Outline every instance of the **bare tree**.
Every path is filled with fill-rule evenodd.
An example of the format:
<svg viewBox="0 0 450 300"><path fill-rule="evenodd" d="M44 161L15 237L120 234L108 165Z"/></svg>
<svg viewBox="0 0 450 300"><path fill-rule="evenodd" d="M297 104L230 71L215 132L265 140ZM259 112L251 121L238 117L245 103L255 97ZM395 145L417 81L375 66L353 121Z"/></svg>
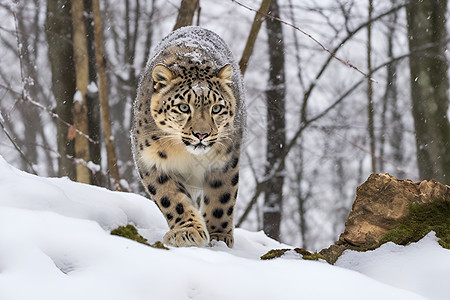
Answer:
<svg viewBox="0 0 450 300"><path fill-rule="evenodd" d="M372 173L376 173L376 161L375 144L374 121L374 113L373 92L372 79L368 77L367 82L367 94L368 104L367 108L368 114L368 128L370 148L371 160ZM369 0L368 7L368 20L369 22L367 28L367 63L369 75L372 70L372 37L372 24L371 22L373 10L373 0Z"/></svg>
<svg viewBox="0 0 450 300"><path fill-rule="evenodd" d="M274 166L280 163L281 159L280 155L286 142L285 105L285 68L284 45L282 23L272 19L266 21L266 26L268 37L268 45L270 69L266 93L267 119L267 127L266 138L267 142L266 153L266 174L270 177L265 185L264 198L263 221L264 232L269 236L275 239L279 240L280 236L280 230L283 196L284 175L281 170L274 174L270 174ZM279 8L277 0L272 0L270 6L270 10L273 16L279 17Z"/></svg>
<svg viewBox="0 0 450 300"><path fill-rule="evenodd" d="M446 22L447 0L431 0L425 1L413 0L407 6L408 37L410 51L413 53L409 60L412 103L412 109L414 120L419 174L422 179L429 179L433 178L445 184L450 184L450 125L447 115L449 103L448 92L449 85L448 72L448 62L446 57L447 37ZM429 49L419 54L414 52L427 45L433 45Z"/></svg>
<svg viewBox="0 0 450 300"><path fill-rule="evenodd" d="M108 98L107 81L106 70L104 60L104 53L102 31L102 24L99 0L92 0L92 5L94 17L94 29L95 45L96 63L98 75L98 81L101 115L102 115L103 133L105 142L107 157L109 172L113 180L113 186L115 190L122 190L117 163L114 140L112 134Z"/></svg>
<svg viewBox="0 0 450 300"><path fill-rule="evenodd" d="M83 13L84 15L84 6L83 1L72 0L72 11L73 33L74 56L76 76L76 92L74 96L74 104L72 109L74 124L75 127L84 133L88 134L89 130L88 126L88 122L86 102L86 93L89 80L89 67L86 34ZM91 183L90 171L86 164L90 159L89 142L84 136L76 134L75 137L75 157L81 161L77 162L76 169L76 177L77 181L85 183Z"/></svg>
<svg viewBox="0 0 450 300"><path fill-rule="evenodd" d="M29 13L31 12L26 10L26 4L16 1L16 7L12 11L14 16L16 29L15 32L17 42L18 56L20 63L20 69L23 88L23 93L30 95L41 95L42 97L43 92L39 83L40 79L35 65L36 56L40 48L37 43L40 33L36 30L40 8L40 4L34 1L34 16ZM25 101L20 103L17 107L21 115L24 125L24 134L23 138L20 142L26 155L31 162L38 163L38 153L36 145L39 138L46 139L44 135L41 116L28 109ZM39 101L45 102L45 98ZM27 165L22 166L26 169Z"/></svg>
<svg viewBox="0 0 450 300"><path fill-rule="evenodd" d="M47 0L47 17L45 26L45 30L48 46L48 53L52 77L52 89L56 104L55 113L62 119L68 123L73 123L72 113L73 97L75 93L75 71L73 61L73 49L71 40L72 34L71 7L70 0ZM56 122L57 132L57 150L59 154L58 161L59 169L58 176L67 176L72 179L75 179L76 173L74 162L69 158L74 156L74 141L68 138L68 129L67 125L61 122Z"/></svg>
<svg viewBox="0 0 450 300"><path fill-rule="evenodd" d="M95 88L90 88L86 94L86 103L88 120L89 136L97 142L93 143L89 143L90 159L96 166L101 166L101 157L102 143L100 104L98 92L95 91ZM94 29L94 23L92 7L92 0L84 0L84 10L87 46L88 46L89 76L89 83L91 84L97 82L97 76L95 52ZM102 172L91 172L92 180L92 184L100 186L105 186L105 180Z"/></svg>
<svg viewBox="0 0 450 300"><path fill-rule="evenodd" d="M397 85L397 70L398 72L397 62L388 64L386 68L386 86L382 101L381 124L379 138L379 157L382 158L378 160L380 173L385 170L385 149L386 137L390 137L388 141L392 148L392 158L394 162L399 165L403 165L404 152L403 145L404 123L403 125L402 115L399 110L399 100ZM394 58L394 46L395 36L398 24L398 15L395 11L388 19L386 23L387 29L387 58L391 60ZM401 169L394 175L399 178L404 178L405 174ZM392 6L395 6L397 0L391 0Z"/></svg>

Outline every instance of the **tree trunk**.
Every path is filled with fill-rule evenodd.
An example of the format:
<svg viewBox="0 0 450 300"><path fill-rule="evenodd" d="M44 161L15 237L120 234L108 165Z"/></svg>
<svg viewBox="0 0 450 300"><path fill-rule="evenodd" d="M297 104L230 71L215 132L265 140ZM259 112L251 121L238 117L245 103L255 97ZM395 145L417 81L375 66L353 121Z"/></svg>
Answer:
<svg viewBox="0 0 450 300"><path fill-rule="evenodd" d="M274 166L281 163L281 153L286 142L285 131L285 92L284 47L282 27L280 22L271 19L266 21L266 27L268 35L268 45L270 68L268 86L266 91L267 111L267 121L266 176L270 177L265 187L264 205L263 214L263 222L264 232L270 237L279 240L280 236L280 228L282 207L284 176L281 171L274 174L268 174L274 169ZM273 0L270 7L273 16L279 17L279 9L277 1Z"/></svg>
<svg viewBox="0 0 450 300"><path fill-rule="evenodd" d="M195 11L199 5L199 0L182 0L180 6L175 26L174 26L173 30L186 26L188 26L192 25L195 12Z"/></svg>
<svg viewBox="0 0 450 300"><path fill-rule="evenodd" d="M26 5L17 3L17 11L14 15L16 24L16 35L23 87L27 94L33 97L37 96L41 90L39 88L39 79L35 63L35 58L38 48L34 48L33 36L29 33L31 29L39 26L38 23L30 24L31 23L26 16ZM23 144L22 148L29 161L35 164L38 162L38 154L37 147L39 135L43 136L41 116L30 109L28 103L23 102L16 106L22 117L24 127L23 129L24 133ZM40 103L44 104L45 99L40 99ZM22 168L29 169L25 163ZM35 5L34 9L39 13L38 9ZM36 21L35 17L32 21ZM37 35L35 38L38 39Z"/></svg>
<svg viewBox="0 0 450 300"><path fill-rule="evenodd" d="M100 106L98 92L93 92L88 89L86 96L87 114L88 120L89 136L94 140L98 141L98 143L89 143L90 155L90 160L99 167L101 166L101 121ZM86 37L88 48L89 74L89 83L95 83L97 79L94 36L94 22L92 8L92 0L84 0ZM92 172L92 184L100 186L107 186L105 183L105 179L102 172L98 171L99 172Z"/></svg>
<svg viewBox="0 0 450 300"><path fill-rule="evenodd" d="M69 0L47 0L47 16L45 28L48 47L48 52L52 75L52 91L56 101L56 112L60 118L69 123L73 123L72 114L73 96L75 92L75 71L73 61L73 49L71 41L72 32L71 11L71 5ZM68 157L74 157L74 141L68 139L68 127L61 122L56 122L57 130L57 146L59 155L58 162L59 169L58 176L67 176L74 181L76 176L75 166L72 160Z"/></svg>
<svg viewBox="0 0 450 300"><path fill-rule="evenodd" d="M106 70L104 60L104 53L102 31L102 25L99 0L92 0L94 20L95 53L98 76L98 83L101 113L102 117L103 131L107 155L109 172L113 181L114 190L123 190L120 184L120 180L114 143L111 128L111 124L108 99L108 94Z"/></svg>
<svg viewBox="0 0 450 300"><path fill-rule="evenodd" d="M447 33L446 26L447 0L431 0L425 1L413 0L407 6L408 38L411 55L409 62L410 66L410 78L412 102L412 108L415 130L419 174L422 179L429 179L433 178L445 184L450 184L450 125L447 116L449 101L447 92L449 87L448 70L448 62L446 58ZM434 44L434 46L418 54L414 54L419 48Z"/></svg>
<svg viewBox="0 0 450 300"><path fill-rule="evenodd" d="M154 17L156 9L155 2L157 0L151 0L151 11L150 15L146 20L144 27L147 28L147 33L145 42L144 55L144 59L142 60L142 64L140 69L144 69L145 67L150 54L150 52L152 45L153 29L153 25Z"/></svg>
<svg viewBox="0 0 450 300"><path fill-rule="evenodd" d="M376 163L375 144L374 121L374 115L373 92L372 81L369 76L367 80L368 85L367 89L368 109L368 127L369 139L371 158L371 165L372 173L376 173ZM371 29L372 25L369 23L367 27L367 59L368 71L370 75L372 71L371 55L372 57L371 34L372 30ZM373 7L373 0L369 0L368 13L368 20L370 21L372 17Z"/></svg>
<svg viewBox="0 0 450 300"><path fill-rule="evenodd" d="M89 72L88 53L85 27L83 14L84 12L84 6L83 1L73 0L72 1L73 42L74 50L74 56L76 76L76 92L74 96L73 115L74 125L77 129L86 134L89 134L86 102L86 93L89 80ZM89 142L84 136L77 134L75 137L75 156L78 160L76 167L76 180L85 183L91 183L90 172L86 164L90 159Z"/></svg>
<svg viewBox="0 0 450 300"><path fill-rule="evenodd" d="M395 62L386 66L386 87L383 99L383 107L380 136L380 151L379 170L384 171L384 159L385 137L389 135L389 143L392 149L392 157L395 164L402 167L404 158L403 140L404 128L401 112L399 111L398 102L399 101L397 89L397 63ZM394 12L388 17L387 50L387 56L389 60L394 60L394 39L397 25L397 17L398 13ZM403 170L398 170L395 175L402 180L406 176ZM396 0L391 0L392 8L396 5Z"/></svg>

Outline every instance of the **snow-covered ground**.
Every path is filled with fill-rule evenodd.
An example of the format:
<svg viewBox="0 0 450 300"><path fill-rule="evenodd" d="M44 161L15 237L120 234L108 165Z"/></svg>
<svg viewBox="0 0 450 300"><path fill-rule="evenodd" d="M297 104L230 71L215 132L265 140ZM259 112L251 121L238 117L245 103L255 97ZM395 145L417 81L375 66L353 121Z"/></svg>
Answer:
<svg viewBox="0 0 450 300"><path fill-rule="evenodd" d="M222 243L217 243L208 248L172 248L168 250L155 249L124 238L110 235L109 230L129 223L134 224L142 235L152 243L161 240L167 229L165 221L155 205L151 201L134 194L113 192L100 188L72 182L66 179L36 177L13 168L0 155L0 299L97 299L171 299L375 299L379 300L396 299L450 299L450 251L440 247L432 233L418 243L403 247L388 243L374 251L365 253L345 252L335 266L320 262L299 260L291 255L271 261L262 261L258 258L270 249L288 247L268 238L261 232L251 232L240 229L235 230L235 248L229 249Z"/></svg>

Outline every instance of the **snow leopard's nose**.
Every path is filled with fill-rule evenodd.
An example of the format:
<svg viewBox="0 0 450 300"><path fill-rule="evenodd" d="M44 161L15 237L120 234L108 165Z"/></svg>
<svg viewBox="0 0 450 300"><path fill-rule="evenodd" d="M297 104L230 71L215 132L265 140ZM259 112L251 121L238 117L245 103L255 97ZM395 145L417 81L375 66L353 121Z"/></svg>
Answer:
<svg viewBox="0 0 450 300"><path fill-rule="evenodd" d="M205 133L193 132L193 135L199 139L201 141L205 139L205 138L209 136L209 133Z"/></svg>

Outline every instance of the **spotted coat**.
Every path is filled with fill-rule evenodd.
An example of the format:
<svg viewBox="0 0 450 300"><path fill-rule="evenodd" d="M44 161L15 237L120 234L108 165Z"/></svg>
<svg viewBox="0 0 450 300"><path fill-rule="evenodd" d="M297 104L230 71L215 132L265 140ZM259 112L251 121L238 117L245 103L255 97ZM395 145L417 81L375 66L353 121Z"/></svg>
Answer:
<svg viewBox="0 0 450 300"><path fill-rule="evenodd" d="M164 237L164 243L173 246L207 246L212 239L225 242L229 247L233 247L233 219L238 192L240 148L244 123L240 119L243 98L235 87L242 84L235 79L240 77L239 71L232 62L221 65L206 59L192 59L192 53L202 55L203 48L177 44L163 49L148 65L142 77L135 105L132 134L133 152L135 161L142 183L150 197L160 209L167 221L169 230Z"/></svg>

